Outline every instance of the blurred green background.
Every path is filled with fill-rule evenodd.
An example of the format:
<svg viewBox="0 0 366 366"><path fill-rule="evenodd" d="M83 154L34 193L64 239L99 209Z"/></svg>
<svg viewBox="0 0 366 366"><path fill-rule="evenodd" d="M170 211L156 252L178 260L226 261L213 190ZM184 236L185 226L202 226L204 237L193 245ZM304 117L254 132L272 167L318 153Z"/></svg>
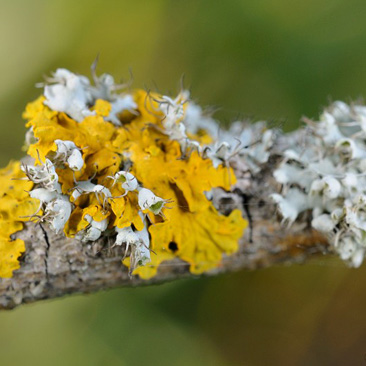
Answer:
<svg viewBox="0 0 366 366"><path fill-rule="evenodd" d="M183 72L195 98L204 106L220 107L217 117L226 123L240 117L269 120L289 130L299 126L301 116L316 117L323 106L333 99L351 100L366 95L366 2L362 0L258 0L242 1L156 0L152 1L62 0L50 1L0 0L0 111L0 161L3 166L11 158L20 158L25 128L20 115L26 103L41 94L33 85L59 66L89 75L89 68L96 55L100 53L99 71L112 73L116 78L127 77L129 67L133 69L135 87L158 86L159 91L176 93ZM366 365L366 266L356 270L348 269L342 262L315 260L305 266L278 267L254 272L245 272L209 279L193 279L154 287L116 290L85 296L77 296L25 306L10 312L0 312L0 365L92 365Z"/></svg>

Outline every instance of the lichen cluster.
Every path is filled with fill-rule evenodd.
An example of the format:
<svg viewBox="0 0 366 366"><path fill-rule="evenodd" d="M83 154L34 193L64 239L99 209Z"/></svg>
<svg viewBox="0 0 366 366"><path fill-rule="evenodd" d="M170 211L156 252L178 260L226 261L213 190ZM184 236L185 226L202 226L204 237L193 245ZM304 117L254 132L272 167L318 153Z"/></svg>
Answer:
<svg viewBox="0 0 366 366"><path fill-rule="evenodd" d="M222 209L220 197L238 197L249 189L254 175L259 174L272 156L271 163L282 159L273 174L281 190L271 194L284 224L290 225L296 221L308 224L325 235L340 257L356 267L362 263L366 252L366 106L336 102L326 109L318 121L306 120L306 129L296 135L303 137L287 149L275 144L278 131L268 129L263 122L244 128L241 122L235 123L227 130L220 129L216 121L190 100L188 91L183 90L174 98L141 90L130 91L114 82L110 75L93 76L93 85L87 78L59 68L43 85L45 91L38 99L27 105L24 116L28 128L25 145L28 156L23 162L12 162L0 172L0 277L11 277L14 270L19 268L19 258L25 250L24 242L12 235L23 229L24 222L45 223L57 233L90 244L103 237L108 245L123 246L125 255L121 259L131 272L145 279L153 277L162 262L178 258L188 263L191 273L200 274L219 266L223 257L237 251L239 241L247 224L238 208L243 202Z"/></svg>
<svg viewBox="0 0 366 366"><path fill-rule="evenodd" d="M307 133L302 143L293 146L284 152L284 159L280 166L274 173L274 177L282 186L282 194L273 194L272 198L277 204L284 221L291 224L303 214L310 214L312 227L327 236L336 251L341 257L355 267L360 266L364 258L366 249L366 107L358 104L348 105L342 102L336 102L323 112L318 122L307 120Z"/></svg>
<svg viewBox="0 0 366 366"><path fill-rule="evenodd" d="M24 164L14 163L0 174L2 227L7 224L7 230L2 230L1 245L6 248L0 252L0 276L7 277L19 266L16 259L24 249L24 243L19 239L12 242L9 235L22 229L21 221L27 220L49 224L56 232L84 242L92 242L106 236L113 245L124 245L126 254L122 261L134 273L145 279L154 276L160 263L177 257L189 264L191 273L198 274L214 268L220 264L223 255L229 255L238 250L238 242L247 224L238 209L226 216L220 214L209 199L211 190L218 187L229 192L237 179L227 163L230 157L238 153L232 145L214 140L213 134L217 134L217 123L211 118L204 115L201 108L189 100L189 93L183 90L174 98L138 90L131 92L119 89L110 75L94 76L93 86L86 77L74 74L64 69L58 69L51 78L46 79L43 95L26 107L23 117L27 120L26 149L33 162ZM2 254L9 252L10 260ZM9 201L9 208L2 203Z"/></svg>

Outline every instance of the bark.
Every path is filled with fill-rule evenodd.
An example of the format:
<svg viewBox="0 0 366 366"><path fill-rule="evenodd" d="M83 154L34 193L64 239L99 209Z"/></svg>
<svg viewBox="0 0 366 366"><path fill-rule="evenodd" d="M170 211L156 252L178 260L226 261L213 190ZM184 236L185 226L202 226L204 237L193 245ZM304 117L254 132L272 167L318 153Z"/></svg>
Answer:
<svg viewBox="0 0 366 366"><path fill-rule="evenodd" d="M187 264L179 260L165 262L159 267L158 275L150 280L142 280L137 277L129 278L127 268L120 263L124 253L124 247L113 247L106 239L93 243L87 244L56 234L45 225L28 223L24 230L14 235L25 241L26 251L21 261L21 268L9 279L0 279L0 309L10 309L24 303L29 303L44 299L54 298L74 293L88 293L120 286L131 286L150 285L192 276ZM216 269L203 276L210 276L245 269L257 269L285 262L292 263L302 262L316 255L331 253L327 239L310 227L309 218L305 215L290 227L282 226L273 204L268 196L279 189L271 174L279 161L275 150L259 174L243 176L239 162L236 166L238 176L242 175L241 183L244 187L238 188L230 194L215 189L215 205L224 213L236 207L240 208L251 224L240 242L240 249L236 254L224 258ZM296 144L302 136L300 132L285 136L276 142L276 152L283 150L286 146Z"/></svg>

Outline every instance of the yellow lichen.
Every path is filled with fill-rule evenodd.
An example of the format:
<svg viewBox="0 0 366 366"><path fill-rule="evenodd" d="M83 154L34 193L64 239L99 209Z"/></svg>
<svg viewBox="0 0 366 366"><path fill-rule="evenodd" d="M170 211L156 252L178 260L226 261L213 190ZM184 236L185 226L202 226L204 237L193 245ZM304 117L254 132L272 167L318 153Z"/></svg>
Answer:
<svg viewBox="0 0 366 366"><path fill-rule="evenodd" d="M35 161L36 165L42 167L59 152L55 141L60 140L73 143L82 159L80 167L72 170L66 160L56 166L52 178L58 180L49 182L47 188L54 187L56 193L54 200L55 207L71 207L62 231L67 237L77 237L82 233L97 239L103 230L120 233L141 233L148 228L153 252L150 264L132 270L142 278L149 278L155 275L159 266L163 261L178 258L188 263L192 273L199 274L219 266L223 255L229 255L238 250L238 242L247 224L237 209L228 216L221 215L206 197L206 192L218 187L229 191L236 180L233 170L221 164L215 167L212 162L179 137L182 132L179 128L188 104L183 93L173 101L162 96L138 90L132 94L134 107L122 112L118 115L121 126L115 125L107 120L113 110L111 102L98 98L84 119L77 121L64 112L54 111L45 105L45 96L28 105L23 115L34 138L29 144L28 153ZM0 172L1 201L0 216L0 255L0 277L9 277L14 269L19 268L17 260L25 245L21 240L11 241L10 235L22 229L22 221L37 211L39 204L38 200L30 198L28 193L34 186L30 180L11 180L24 176L19 163L13 163ZM198 144L211 143L212 138L205 129L188 136ZM145 200L142 206L139 188L129 186L125 174L130 174L145 191ZM165 103L173 103L177 110L162 109ZM125 258L124 263L129 267L131 258ZM57 208L53 214L57 216Z"/></svg>
<svg viewBox="0 0 366 366"><path fill-rule="evenodd" d="M33 183L27 180L20 180L26 178L20 167L20 162L10 162L6 168L0 170L0 277L8 278L12 276L14 270L18 269L20 266L18 259L25 250L25 244L23 240L19 239L12 240L13 234L23 229L23 221L27 221L30 215L34 213L39 205L38 200L30 198L28 192L33 187Z"/></svg>

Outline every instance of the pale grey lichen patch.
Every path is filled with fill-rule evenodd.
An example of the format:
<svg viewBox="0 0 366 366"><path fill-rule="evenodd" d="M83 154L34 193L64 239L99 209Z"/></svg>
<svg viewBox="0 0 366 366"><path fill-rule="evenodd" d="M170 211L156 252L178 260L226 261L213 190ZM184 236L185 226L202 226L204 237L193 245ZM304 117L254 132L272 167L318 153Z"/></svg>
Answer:
<svg viewBox="0 0 366 366"><path fill-rule="evenodd" d="M311 226L328 237L336 252L345 260L355 267L360 266L364 258L366 250L366 107L361 105L348 105L342 102L335 102L323 112L318 122L305 119L307 126L307 133L302 144L296 145L284 151L282 163L273 173L275 179L282 187L281 194L277 193L270 195L282 216L284 222L291 224L303 213L307 211L311 214Z"/></svg>

